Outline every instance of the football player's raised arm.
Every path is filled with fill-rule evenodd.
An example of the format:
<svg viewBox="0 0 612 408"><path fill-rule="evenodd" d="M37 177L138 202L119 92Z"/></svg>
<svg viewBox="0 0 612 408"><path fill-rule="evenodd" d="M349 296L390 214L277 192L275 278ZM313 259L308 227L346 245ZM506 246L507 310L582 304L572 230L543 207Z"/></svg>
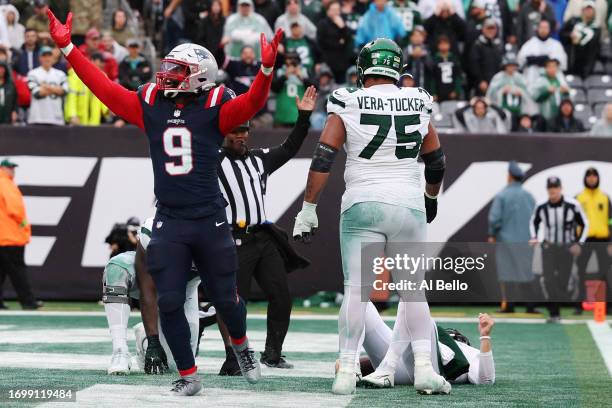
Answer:
<svg viewBox="0 0 612 408"><path fill-rule="evenodd" d="M250 119L266 105L273 76L273 69L276 58L279 41L282 37L283 33L282 29L278 29L272 41L268 44L263 32L260 37L261 51L261 68L251 86L247 92L223 104L220 109L219 122L219 130L223 135L227 135L231 130Z"/></svg>
<svg viewBox="0 0 612 408"><path fill-rule="evenodd" d="M495 367L492 350L491 339L491 333L494 323L493 319L487 313L479 315L480 350L480 351L476 365L475 363L473 368L471 363L468 377L470 382L474 384L487 385L492 385L495 381Z"/></svg>
<svg viewBox="0 0 612 408"><path fill-rule="evenodd" d="M326 184L337 152L345 142L346 136L346 131L342 120L337 114L329 114L326 124L319 141L315 149L308 176L304 197L305 202L316 204L322 191Z"/></svg>
<svg viewBox="0 0 612 408"><path fill-rule="evenodd" d="M61 24L50 10L48 10L49 26L49 30L52 38L70 63L77 75L96 97L114 113L126 121L135 125L142 129L144 128L142 108L137 93L126 89L111 80L99 69L91 62L75 47L70 38L71 34L72 13L69 14L65 25Z"/></svg>
<svg viewBox="0 0 612 408"><path fill-rule="evenodd" d="M272 80L272 73L266 75L261 69L247 92L228 101L221 106L219 117L219 129L224 136L231 132L231 130L249 120L266 105Z"/></svg>
<svg viewBox="0 0 612 408"><path fill-rule="evenodd" d="M112 81L99 69L94 65L77 49L74 46L66 55L66 59L70 62L77 75L96 97L116 115L128 122L137 126L141 129L144 129L143 116L142 108L137 93L133 91L128 90L117 83Z"/></svg>
<svg viewBox="0 0 612 408"><path fill-rule="evenodd" d="M420 155L425 165L426 193L428 196L436 198L440 190L445 170L445 156L442 150L436 129L430 123L428 127L428 133L424 140L420 150Z"/></svg>

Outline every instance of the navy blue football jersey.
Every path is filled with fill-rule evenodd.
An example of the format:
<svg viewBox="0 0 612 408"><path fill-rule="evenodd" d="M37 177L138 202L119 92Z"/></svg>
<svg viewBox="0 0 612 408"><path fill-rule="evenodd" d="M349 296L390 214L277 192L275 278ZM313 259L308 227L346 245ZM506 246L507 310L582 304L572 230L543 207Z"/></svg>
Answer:
<svg viewBox="0 0 612 408"><path fill-rule="evenodd" d="M227 205L220 191L216 169L220 146L224 138L218 127L218 117L221 105L234 96L232 91L222 86L209 90L180 108L170 99L163 96L163 92L157 92L156 84L148 83L139 88L138 92L143 112L144 129L148 138L154 176L154 192L158 201L157 205L159 213L180 218L198 218L210 215Z"/></svg>

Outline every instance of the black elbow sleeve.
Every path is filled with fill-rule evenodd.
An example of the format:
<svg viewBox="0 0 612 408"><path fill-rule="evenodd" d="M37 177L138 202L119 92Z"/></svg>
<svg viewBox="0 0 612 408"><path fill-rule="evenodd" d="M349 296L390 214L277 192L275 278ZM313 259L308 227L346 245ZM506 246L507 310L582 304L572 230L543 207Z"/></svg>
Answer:
<svg viewBox="0 0 612 408"><path fill-rule="evenodd" d="M431 152L421 155L421 157L425 165L425 177L427 184L438 184L442 182L445 170L446 165L445 160L445 156L441 148L439 148Z"/></svg>
<svg viewBox="0 0 612 408"><path fill-rule="evenodd" d="M311 163L310 170L323 173L329 173L333 164L335 157L337 153L337 149L331 146L322 143L318 143L315 149L313 154L313 158Z"/></svg>

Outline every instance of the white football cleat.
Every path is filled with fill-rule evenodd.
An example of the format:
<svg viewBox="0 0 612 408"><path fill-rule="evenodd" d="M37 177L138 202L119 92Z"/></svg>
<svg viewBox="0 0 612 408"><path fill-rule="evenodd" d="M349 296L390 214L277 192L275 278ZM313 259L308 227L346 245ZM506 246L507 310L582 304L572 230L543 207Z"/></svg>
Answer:
<svg viewBox="0 0 612 408"><path fill-rule="evenodd" d="M375 388L394 388L394 373L388 372L381 370L377 370L372 373L362 378L361 381L366 387Z"/></svg>
<svg viewBox="0 0 612 408"><path fill-rule="evenodd" d="M173 387L170 391L165 392L164 395L171 396L194 396L200 394L203 388L201 382L200 378L196 375L192 376L182 377L172 383Z"/></svg>
<svg viewBox="0 0 612 408"><path fill-rule="evenodd" d="M349 395L355 393L357 380L357 376L354 367L348 370L341 366L337 364L337 368L334 381L332 387L332 393L338 395Z"/></svg>
<svg viewBox="0 0 612 408"><path fill-rule="evenodd" d="M107 371L108 375L127 375L130 373L131 365L131 356L129 352L125 350L114 350L113 352L110 365Z"/></svg>
<svg viewBox="0 0 612 408"><path fill-rule="evenodd" d="M259 361L255 358L253 349L249 348L249 343L247 339L242 345L231 345L235 355L243 377L247 380L248 383L253 384L257 383L261 378L261 369Z"/></svg>
<svg viewBox="0 0 612 408"><path fill-rule="evenodd" d="M431 365L415 365L414 382L414 386L418 393L427 395L436 394L450 394L451 390L451 385L444 377L436 373Z"/></svg>
<svg viewBox="0 0 612 408"><path fill-rule="evenodd" d="M140 370L144 371L146 350L145 343L147 339L145 330L142 322L141 322L133 326L135 336L136 346L136 357L138 365Z"/></svg>

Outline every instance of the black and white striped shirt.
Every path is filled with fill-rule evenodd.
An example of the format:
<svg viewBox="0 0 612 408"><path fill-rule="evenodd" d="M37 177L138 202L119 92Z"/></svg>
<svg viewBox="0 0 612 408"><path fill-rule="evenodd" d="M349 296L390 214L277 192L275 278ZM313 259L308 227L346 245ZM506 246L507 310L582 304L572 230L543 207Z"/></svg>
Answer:
<svg viewBox="0 0 612 408"><path fill-rule="evenodd" d="M540 204L536 207L531 219L530 228L532 238L537 239L541 224L544 223L543 238L545 242L564 244L567 243L584 242L587 236L588 230L588 222L579 203L575 200L562 197L558 203L552 203L548 200Z"/></svg>
<svg viewBox="0 0 612 408"><path fill-rule="evenodd" d="M246 154L240 156L225 148L220 151L218 170L220 188L225 199L228 203L226 211L228 221L232 226L241 225L244 220L244 226L262 224L268 222L266 214L264 201L268 176L279 168L297 154L308 132L310 112L300 112L295 126L285 141L280 145L270 148L248 150Z"/></svg>

